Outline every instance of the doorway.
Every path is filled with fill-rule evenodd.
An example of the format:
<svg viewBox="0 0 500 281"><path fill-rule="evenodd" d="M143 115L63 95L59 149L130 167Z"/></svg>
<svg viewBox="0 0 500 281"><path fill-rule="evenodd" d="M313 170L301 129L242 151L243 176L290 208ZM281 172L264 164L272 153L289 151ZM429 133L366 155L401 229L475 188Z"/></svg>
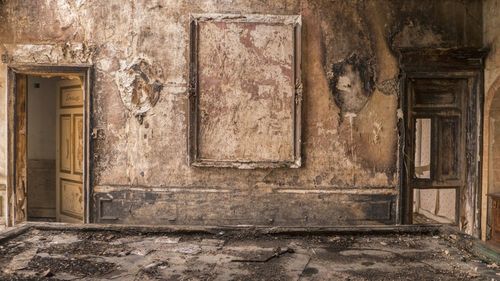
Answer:
<svg viewBox="0 0 500 281"><path fill-rule="evenodd" d="M90 67L69 67L18 66L9 68L9 157L9 177L10 187L7 191L9 200L9 226L26 221L37 221L83 223L88 222L88 165L89 141L88 136L89 88L88 78Z"/></svg>
<svg viewBox="0 0 500 281"><path fill-rule="evenodd" d="M459 78L431 77L415 77L407 81L408 90L407 91L408 129L410 139L409 172L409 179L408 184L412 191L412 222L417 224L438 223L458 225L460 208L459 199L465 185L466 163L465 133L466 111L469 95L467 88L467 79Z"/></svg>
<svg viewBox="0 0 500 281"><path fill-rule="evenodd" d="M51 221L74 222L83 220L83 113L83 90L80 76L69 76L45 78L44 77L27 75L27 100L26 104L27 136L27 203L28 221Z"/></svg>
<svg viewBox="0 0 500 281"><path fill-rule="evenodd" d="M400 159L401 183L401 222L405 224L447 224L452 225L469 234L479 237L481 226L480 222L481 178L481 158L482 118L483 92L482 84L483 74L483 59L487 52L483 50L465 49L427 49L410 48L400 49L401 75L401 88L400 105L402 110Z"/></svg>

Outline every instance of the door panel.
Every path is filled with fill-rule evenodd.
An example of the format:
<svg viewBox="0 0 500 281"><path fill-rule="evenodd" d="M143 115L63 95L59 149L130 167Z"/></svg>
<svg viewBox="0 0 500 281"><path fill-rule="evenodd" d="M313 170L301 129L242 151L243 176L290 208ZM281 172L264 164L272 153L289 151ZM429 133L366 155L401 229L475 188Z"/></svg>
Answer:
<svg viewBox="0 0 500 281"><path fill-rule="evenodd" d="M59 86L58 112L57 137L58 142L57 146L59 157L56 164L57 172L57 220L64 222L82 222L84 214L83 199L83 157L84 153L83 148L83 90L79 80L71 80L67 81L62 81Z"/></svg>
<svg viewBox="0 0 500 281"><path fill-rule="evenodd" d="M60 121L60 151L59 155L60 159L60 172L71 173L71 119L71 115L60 115L59 119Z"/></svg>
<svg viewBox="0 0 500 281"><path fill-rule="evenodd" d="M82 92L80 87L66 86L68 87L63 87L63 91L61 93L60 100L60 104L61 108L70 108L72 107L79 108L83 106L83 97Z"/></svg>
<svg viewBox="0 0 500 281"><path fill-rule="evenodd" d="M440 121L440 127L439 150L439 176L441 181L460 180L460 167L462 163L460 153L461 148L460 129L460 118L458 117L442 118Z"/></svg>
<svg viewBox="0 0 500 281"><path fill-rule="evenodd" d="M73 156L74 154L73 161L74 173L79 174L83 174L83 163L84 159L83 154L84 149L83 144L83 114L74 114L73 117L73 129L74 127L73 136Z"/></svg>
<svg viewBox="0 0 500 281"><path fill-rule="evenodd" d="M413 107L416 108L422 107L427 109L432 108L440 108L451 107L460 108L461 102L462 82L457 81L457 79L418 79L413 81L413 98L414 102Z"/></svg>
<svg viewBox="0 0 500 281"><path fill-rule="evenodd" d="M83 199L82 184L79 182L61 179L60 186L61 190L60 191L61 196L60 209L61 214L75 218L81 220L83 212Z"/></svg>

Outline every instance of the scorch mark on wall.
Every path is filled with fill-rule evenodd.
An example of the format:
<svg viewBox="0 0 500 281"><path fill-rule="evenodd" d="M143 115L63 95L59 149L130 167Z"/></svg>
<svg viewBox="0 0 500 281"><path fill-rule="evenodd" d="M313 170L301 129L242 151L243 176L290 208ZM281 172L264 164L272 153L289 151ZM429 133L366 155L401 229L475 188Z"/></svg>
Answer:
<svg viewBox="0 0 500 281"><path fill-rule="evenodd" d="M358 113L366 104L373 92L374 86L374 71L372 63L372 60L366 57L361 57L356 54L353 54L341 62L333 64L331 73L330 74L330 87L336 103L343 113Z"/></svg>

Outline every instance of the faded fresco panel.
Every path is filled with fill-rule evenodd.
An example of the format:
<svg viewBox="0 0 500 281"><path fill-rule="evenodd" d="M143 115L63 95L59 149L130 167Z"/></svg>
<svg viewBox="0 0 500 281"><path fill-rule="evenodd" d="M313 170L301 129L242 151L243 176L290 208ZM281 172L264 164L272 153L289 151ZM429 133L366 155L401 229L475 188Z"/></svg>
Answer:
<svg viewBox="0 0 500 281"><path fill-rule="evenodd" d="M199 126L198 137L198 158L218 161L259 162L266 161L294 161L294 110L293 106L295 93L294 72L294 26L290 24L283 24L259 22L231 22L203 21L199 23L198 42L198 73L199 85L198 122Z"/></svg>

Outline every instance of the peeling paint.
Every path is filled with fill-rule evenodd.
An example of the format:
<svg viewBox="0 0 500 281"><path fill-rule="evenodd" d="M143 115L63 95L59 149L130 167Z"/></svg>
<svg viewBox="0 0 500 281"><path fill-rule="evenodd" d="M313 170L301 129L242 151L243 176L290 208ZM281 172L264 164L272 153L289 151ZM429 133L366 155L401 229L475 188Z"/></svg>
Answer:
<svg viewBox="0 0 500 281"><path fill-rule="evenodd" d="M343 112L358 113L365 105L373 92L374 86L374 71L371 60L366 57L360 57L355 54L353 54L346 59L333 65L332 68L332 76L330 80L330 85L336 104L340 107Z"/></svg>
<svg viewBox="0 0 500 281"><path fill-rule="evenodd" d="M141 57L136 59L131 63L122 62L120 68L116 74L116 83L120 90L120 95L123 103L130 112L140 120L141 120L146 113L155 106L159 99L163 88L163 84L160 80L162 76L162 69L156 64L151 64L148 59Z"/></svg>
<svg viewBox="0 0 500 281"><path fill-rule="evenodd" d="M93 59L97 52L97 46L91 44L79 43L65 43L61 44L23 44L19 45L5 44L5 54L8 58L8 63L15 64L66 64L70 63L77 64L89 64L93 62Z"/></svg>
<svg viewBox="0 0 500 281"><path fill-rule="evenodd" d="M344 216L336 214L348 211L362 193L364 201L381 200L380 213L393 203L398 193L397 153L398 149L397 121L402 117L398 105L398 66L395 49L402 46L460 47L482 45L481 24L477 25L475 18L482 17L475 1L444 0L367 1L295 0L273 1L250 0L156 1L39 1L3 1L0 10L0 50L7 60L1 64L0 77L6 81L6 64L94 64L93 126L100 129L100 138L93 141L92 186L98 191L95 198L106 197L106 187L114 188L113 209L123 222L144 223L143 218L130 217L131 212L143 216L154 216L160 209L168 211L168 204L180 206L174 223L215 224L262 223L261 217L280 217L275 223L308 225L314 223L335 224L358 223L347 216L366 217L368 208L353 210ZM189 24L192 14L212 14L217 13L252 14L265 20L267 15L302 15L303 32L302 36L303 128L302 145L304 164L300 169L269 169L239 170L219 168L201 168L188 166L187 148L189 97ZM251 108L241 120L258 122L258 117L268 118L259 99L259 91L271 98L280 84L273 73L255 68L273 86L245 83L245 76L236 76L248 92L251 105L236 98L229 100ZM235 43L225 42L227 48L255 44L249 52L265 50L266 40L260 40L258 35L273 29L266 27L234 35ZM212 156L220 151L228 157L249 147L254 154L261 148L250 139L235 151L234 144L226 144L224 135L219 133L207 149ZM0 83L0 147L0 156L7 156L6 125L6 83ZM198 196L196 192L203 189L224 191L224 196ZM6 182L6 160L0 163L0 184ZM148 195L151 200L144 204L144 193L165 191L164 197ZM282 189L300 191L295 196L283 197ZM205 57L216 60L222 51L214 50ZM291 118L284 107L279 107L280 118ZM314 190L333 190L335 195L322 197L323 193ZM395 223L394 212L390 217L380 223ZM277 152L286 144L271 142ZM91 211L97 217L99 207L95 201ZM280 135L284 127L279 122L274 127ZM270 42L274 54L282 47ZM391 197L379 198L377 194L386 194L392 189ZM275 73L290 72L285 68L276 68ZM246 64L252 64L252 56L246 56ZM276 55L272 59L281 60L289 58ZM217 91L213 91L210 98L217 99ZM339 201L342 207L330 209ZM158 223L172 223L165 218ZM241 127L228 124L236 131ZM315 217L317 211L327 214ZM236 67L226 74L236 73ZM285 102L276 101L276 107ZM216 208L223 204L223 211ZM212 120L208 125L218 124Z"/></svg>
<svg viewBox="0 0 500 281"><path fill-rule="evenodd" d="M376 85L376 87L378 90L386 95L395 95L397 96L399 92L399 84L397 79L391 79L383 81L382 82Z"/></svg>

